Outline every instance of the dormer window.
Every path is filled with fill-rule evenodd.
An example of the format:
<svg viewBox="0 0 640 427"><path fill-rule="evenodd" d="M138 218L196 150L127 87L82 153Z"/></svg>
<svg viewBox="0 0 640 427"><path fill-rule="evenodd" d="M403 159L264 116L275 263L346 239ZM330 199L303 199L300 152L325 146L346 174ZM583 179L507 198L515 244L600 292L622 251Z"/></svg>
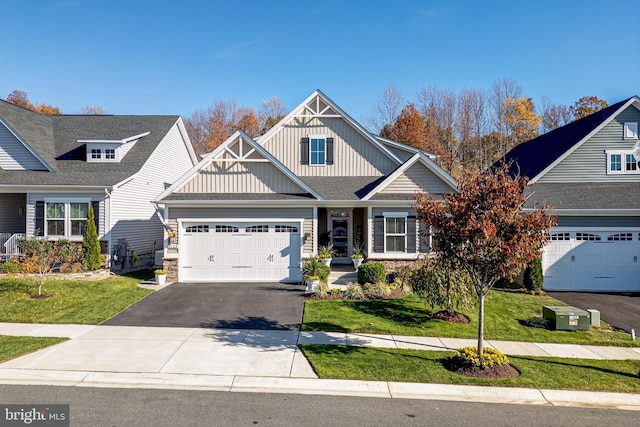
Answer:
<svg viewBox="0 0 640 427"><path fill-rule="evenodd" d="M82 139L77 142L86 144L86 158L88 162L120 162L134 145L142 138L148 135L151 132L147 132L122 139Z"/></svg>

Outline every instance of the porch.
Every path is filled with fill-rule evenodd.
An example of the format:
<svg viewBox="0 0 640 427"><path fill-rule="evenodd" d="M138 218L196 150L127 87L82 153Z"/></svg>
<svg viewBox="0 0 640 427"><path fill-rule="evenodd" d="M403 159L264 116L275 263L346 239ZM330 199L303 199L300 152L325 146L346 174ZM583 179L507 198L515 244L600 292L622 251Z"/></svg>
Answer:
<svg viewBox="0 0 640 427"><path fill-rule="evenodd" d="M26 208L27 194L23 193L2 193L0 196L0 261L12 258L12 256L21 254L17 244L20 238L24 236L26 232Z"/></svg>

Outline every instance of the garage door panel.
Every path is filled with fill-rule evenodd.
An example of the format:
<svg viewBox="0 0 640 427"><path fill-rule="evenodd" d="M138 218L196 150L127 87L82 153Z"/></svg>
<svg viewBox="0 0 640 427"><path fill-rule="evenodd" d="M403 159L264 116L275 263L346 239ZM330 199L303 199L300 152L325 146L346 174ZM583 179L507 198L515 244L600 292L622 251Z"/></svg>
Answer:
<svg viewBox="0 0 640 427"><path fill-rule="evenodd" d="M551 241L545 248L542 259L545 278L544 288L548 290L623 291L640 291L640 263L636 260L640 253L640 243L637 232L633 231L634 241L623 241L609 240L610 232L599 232L576 230L571 233L571 240ZM581 233L600 236L600 240L576 240L576 233Z"/></svg>
<svg viewBox="0 0 640 427"><path fill-rule="evenodd" d="M205 233L185 233L181 239L180 256L181 262L180 281L299 281L303 278L299 267L301 248L300 233L291 232L275 232L275 224L270 224L267 232L247 232L248 224L227 224L211 223L208 228L213 231ZM221 230L233 229L238 232L215 232L216 227ZM297 224L291 224L291 229L298 229ZM185 229L192 224L183 224ZM265 229L261 223L260 228Z"/></svg>

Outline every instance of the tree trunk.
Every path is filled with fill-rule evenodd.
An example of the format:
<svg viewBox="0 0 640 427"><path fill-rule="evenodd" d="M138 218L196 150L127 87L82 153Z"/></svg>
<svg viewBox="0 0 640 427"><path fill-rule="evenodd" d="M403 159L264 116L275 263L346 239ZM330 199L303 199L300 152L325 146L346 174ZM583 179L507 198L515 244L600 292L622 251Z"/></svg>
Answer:
<svg viewBox="0 0 640 427"><path fill-rule="evenodd" d="M483 364L483 344L484 322L484 299L485 297L484 292L480 292L478 296L479 307L478 330L478 339L477 348L478 356L480 360L481 364Z"/></svg>

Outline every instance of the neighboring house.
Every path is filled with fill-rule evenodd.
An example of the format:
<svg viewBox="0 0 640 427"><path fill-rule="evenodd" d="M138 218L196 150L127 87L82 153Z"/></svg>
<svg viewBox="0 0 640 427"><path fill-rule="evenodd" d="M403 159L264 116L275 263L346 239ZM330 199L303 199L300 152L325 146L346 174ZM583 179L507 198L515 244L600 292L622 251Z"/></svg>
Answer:
<svg viewBox="0 0 640 427"><path fill-rule="evenodd" d="M301 265L303 259L317 254L319 245L332 244L334 249L333 263L349 263L355 245L363 246L369 259L394 262L414 260L430 250L428 239L423 239L413 206L415 192L422 190L438 195L457 192L454 180L431 160L426 152L372 135L320 91L316 91L263 136L254 139L239 130L156 199L164 207L165 219L175 235L166 242L165 265L173 279L187 282L210 281L254 281L263 280L297 282L302 280Z"/></svg>
<svg viewBox="0 0 640 427"><path fill-rule="evenodd" d="M89 205L93 204L102 252L110 254L113 269L121 269L130 261L131 253L154 255L154 249L163 249L163 225L151 200L198 162L180 116L42 115L0 100L0 253L14 253L16 243L20 236L38 235L53 240L64 238L81 242Z"/></svg>
<svg viewBox="0 0 640 427"><path fill-rule="evenodd" d="M559 222L551 231L551 242L545 247L542 259L545 279L544 288L548 290L603 291L640 291L640 167L632 152L638 141L638 131L640 120L640 98L635 96L517 146L504 157L505 162L511 162L511 172L531 178L525 192L529 197L527 208L545 202L553 206Z"/></svg>

